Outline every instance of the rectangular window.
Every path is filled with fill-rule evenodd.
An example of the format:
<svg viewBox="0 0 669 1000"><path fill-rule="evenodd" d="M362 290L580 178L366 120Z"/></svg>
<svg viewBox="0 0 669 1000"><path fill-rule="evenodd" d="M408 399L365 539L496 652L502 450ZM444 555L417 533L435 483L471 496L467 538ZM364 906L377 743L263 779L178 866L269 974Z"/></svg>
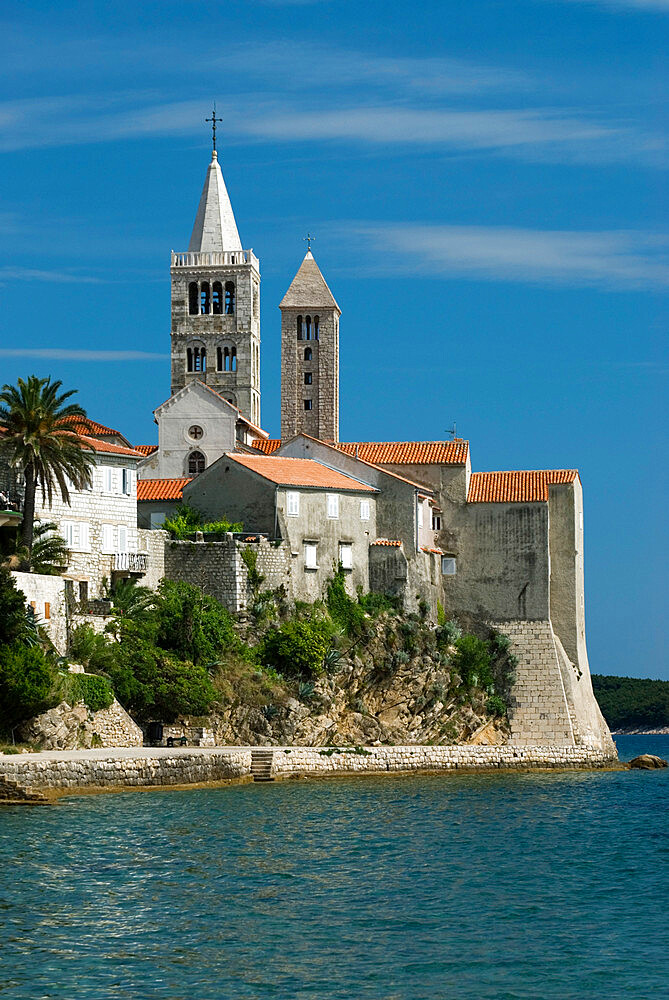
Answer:
<svg viewBox="0 0 669 1000"><path fill-rule="evenodd" d="M49 602L45 602L44 609L44 619L48 621L51 617L50 612L50 604Z"/></svg>
<svg viewBox="0 0 669 1000"><path fill-rule="evenodd" d="M103 469L103 491L109 494L113 492L113 474L114 470L110 467L106 466Z"/></svg>
<svg viewBox="0 0 669 1000"><path fill-rule="evenodd" d="M346 570L350 570L353 568L352 551L352 543L339 543L339 560L343 569Z"/></svg>
<svg viewBox="0 0 669 1000"><path fill-rule="evenodd" d="M114 552L114 539L115 529L113 525L107 524L102 524L102 552L106 554L110 554Z"/></svg>
<svg viewBox="0 0 669 1000"><path fill-rule="evenodd" d="M61 523L61 531L68 548L73 551L90 551L89 526L87 522L66 521Z"/></svg>
<svg viewBox="0 0 669 1000"><path fill-rule="evenodd" d="M423 527L423 506L421 502L419 502L417 508L417 519L418 527L421 528Z"/></svg>
<svg viewBox="0 0 669 1000"><path fill-rule="evenodd" d="M288 491L287 494L287 508L286 512L288 516L299 516L299 504L300 496L298 492Z"/></svg>
<svg viewBox="0 0 669 1000"><path fill-rule="evenodd" d="M305 569L317 569L317 544L310 542L304 542L304 551Z"/></svg>
<svg viewBox="0 0 669 1000"><path fill-rule="evenodd" d="M360 500L360 520L370 520L370 500Z"/></svg>
<svg viewBox="0 0 669 1000"><path fill-rule="evenodd" d="M304 375L304 384L307 385L311 385L313 380L313 376L311 372L306 372Z"/></svg>
<svg viewBox="0 0 669 1000"><path fill-rule="evenodd" d="M339 518L339 496L336 494L327 494L327 514L328 518L335 519Z"/></svg>
<svg viewBox="0 0 669 1000"><path fill-rule="evenodd" d="M307 411L311 411L312 409L312 400L310 399L305 399L304 402L304 410Z"/></svg>
<svg viewBox="0 0 669 1000"><path fill-rule="evenodd" d="M124 525L118 525L117 532L118 543L116 551L123 553L128 552L128 536L127 527Z"/></svg>
<svg viewBox="0 0 669 1000"><path fill-rule="evenodd" d="M165 512L151 512L150 517L150 529L161 529L166 517L167 516Z"/></svg>
<svg viewBox="0 0 669 1000"><path fill-rule="evenodd" d="M449 576L456 575L456 558L448 556L443 556L441 561L442 575Z"/></svg>
<svg viewBox="0 0 669 1000"><path fill-rule="evenodd" d="M433 514L432 519L432 529L436 531L441 530L441 517L437 514Z"/></svg>
<svg viewBox="0 0 669 1000"><path fill-rule="evenodd" d="M133 471L125 468L122 471L122 493L125 495L132 495L133 479Z"/></svg>

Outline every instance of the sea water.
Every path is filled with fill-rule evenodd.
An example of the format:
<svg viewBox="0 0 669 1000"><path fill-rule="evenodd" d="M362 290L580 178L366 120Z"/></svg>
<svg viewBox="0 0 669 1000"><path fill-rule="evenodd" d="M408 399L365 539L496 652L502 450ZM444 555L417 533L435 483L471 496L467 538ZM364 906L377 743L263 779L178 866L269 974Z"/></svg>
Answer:
<svg viewBox="0 0 669 1000"><path fill-rule="evenodd" d="M669 889L669 770L648 772L587 772L375 777L231 786L225 788L70 797L51 807L8 806L0 809L0 998L77 1000L220 1000L269 997L290 1000L591 1000L660 998L669 995L667 944ZM621 737L618 741L622 759L646 751L669 757L669 737Z"/></svg>

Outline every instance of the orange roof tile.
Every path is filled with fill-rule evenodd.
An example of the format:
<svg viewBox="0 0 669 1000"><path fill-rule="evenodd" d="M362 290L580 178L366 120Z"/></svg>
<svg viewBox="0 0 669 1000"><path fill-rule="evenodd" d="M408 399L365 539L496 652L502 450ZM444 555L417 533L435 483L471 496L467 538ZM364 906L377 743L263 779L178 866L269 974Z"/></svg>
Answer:
<svg viewBox="0 0 669 1000"><path fill-rule="evenodd" d="M312 459L234 453L227 453L226 457L247 468L266 479L279 485L298 486L359 492L378 492L372 487L342 473L327 467Z"/></svg>
<svg viewBox="0 0 669 1000"><path fill-rule="evenodd" d="M153 453L158 450L158 445L137 445L133 447L143 456L147 456Z"/></svg>
<svg viewBox="0 0 669 1000"><path fill-rule="evenodd" d="M106 453L130 456L138 459L142 456L136 450L111 443L97 438L79 434L78 436L81 441L97 453Z"/></svg>
<svg viewBox="0 0 669 1000"><path fill-rule="evenodd" d="M420 550L426 553L430 553L440 555L444 555L444 551L440 548L436 547L432 547L422 546Z"/></svg>
<svg viewBox="0 0 669 1000"><path fill-rule="evenodd" d="M63 418L62 423L72 427L79 434L91 436L115 436L120 437L125 441L125 437L118 431L101 424L87 417L75 416Z"/></svg>
<svg viewBox="0 0 669 1000"><path fill-rule="evenodd" d="M402 542L399 540L395 540L384 538L378 538L373 542L369 544L372 546L382 546L397 547L401 547Z"/></svg>
<svg viewBox="0 0 669 1000"><path fill-rule="evenodd" d="M374 465L395 464L466 464L469 446L467 441L459 439L448 441L404 442L324 442L352 456ZM253 446L266 454L270 454L277 450L282 443L280 439L254 439Z"/></svg>
<svg viewBox="0 0 669 1000"><path fill-rule="evenodd" d="M573 482L578 476L577 470L539 470L537 471L519 471L474 473L471 475L467 501L471 503L492 502L546 502L549 498L549 485Z"/></svg>
<svg viewBox="0 0 669 1000"><path fill-rule="evenodd" d="M179 500L182 498L183 489L191 480L189 477L174 479L140 479L137 483L137 502L146 501Z"/></svg>
<svg viewBox="0 0 669 1000"><path fill-rule="evenodd" d="M377 465L392 464L466 464L468 452L468 442L461 439L446 441L396 442L375 442L339 443L335 446L349 455L357 455L360 459Z"/></svg>

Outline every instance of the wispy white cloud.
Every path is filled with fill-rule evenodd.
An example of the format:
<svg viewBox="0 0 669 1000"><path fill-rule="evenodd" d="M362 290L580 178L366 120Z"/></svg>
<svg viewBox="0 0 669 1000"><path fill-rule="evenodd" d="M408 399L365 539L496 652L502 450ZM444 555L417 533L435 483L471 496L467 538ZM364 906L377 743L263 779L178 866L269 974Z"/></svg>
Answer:
<svg viewBox="0 0 669 1000"><path fill-rule="evenodd" d="M140 360L158 360L163 361L168 358L169 354L127 350L89 350L50 348L1 348L0 357L23 357L70 361L118 362Z"/></svg>
<svg viewBox="0 0 669 1000"><path fill-rule="evenodd" d="M411 272L440 278L471 276L483 280L598 287L609 290L662 289L669 287L669 237L630 231L595 232L589 231L558 231L512 228L427 225L410 223L389 225L361 224L353 226L364 246L364 260L374 260L376 272ZM351 228L347 232L350 246Z"/></svg>

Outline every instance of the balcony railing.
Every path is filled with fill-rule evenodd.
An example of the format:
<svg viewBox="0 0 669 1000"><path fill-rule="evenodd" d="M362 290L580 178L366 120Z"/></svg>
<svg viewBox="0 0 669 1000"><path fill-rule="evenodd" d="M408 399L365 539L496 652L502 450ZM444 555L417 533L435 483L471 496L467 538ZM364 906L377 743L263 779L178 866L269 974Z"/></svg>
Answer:
<svg viewBox="0 0 669 1000"><path fill-rule="evenodd" d="M252 250L240 250L238 251L208 252L186 252L182 253L172 252L171 257L171 268L188 268L208 266L212 267L252 263L258 270L259 262Z"/></svg>
<svg viewBox="0 0 669 1000"><path fill-rule="evenodd" d="M148 554L144 553L123 552L113 554L113 572L126 572L144 574L148 571Z"/></svg>

